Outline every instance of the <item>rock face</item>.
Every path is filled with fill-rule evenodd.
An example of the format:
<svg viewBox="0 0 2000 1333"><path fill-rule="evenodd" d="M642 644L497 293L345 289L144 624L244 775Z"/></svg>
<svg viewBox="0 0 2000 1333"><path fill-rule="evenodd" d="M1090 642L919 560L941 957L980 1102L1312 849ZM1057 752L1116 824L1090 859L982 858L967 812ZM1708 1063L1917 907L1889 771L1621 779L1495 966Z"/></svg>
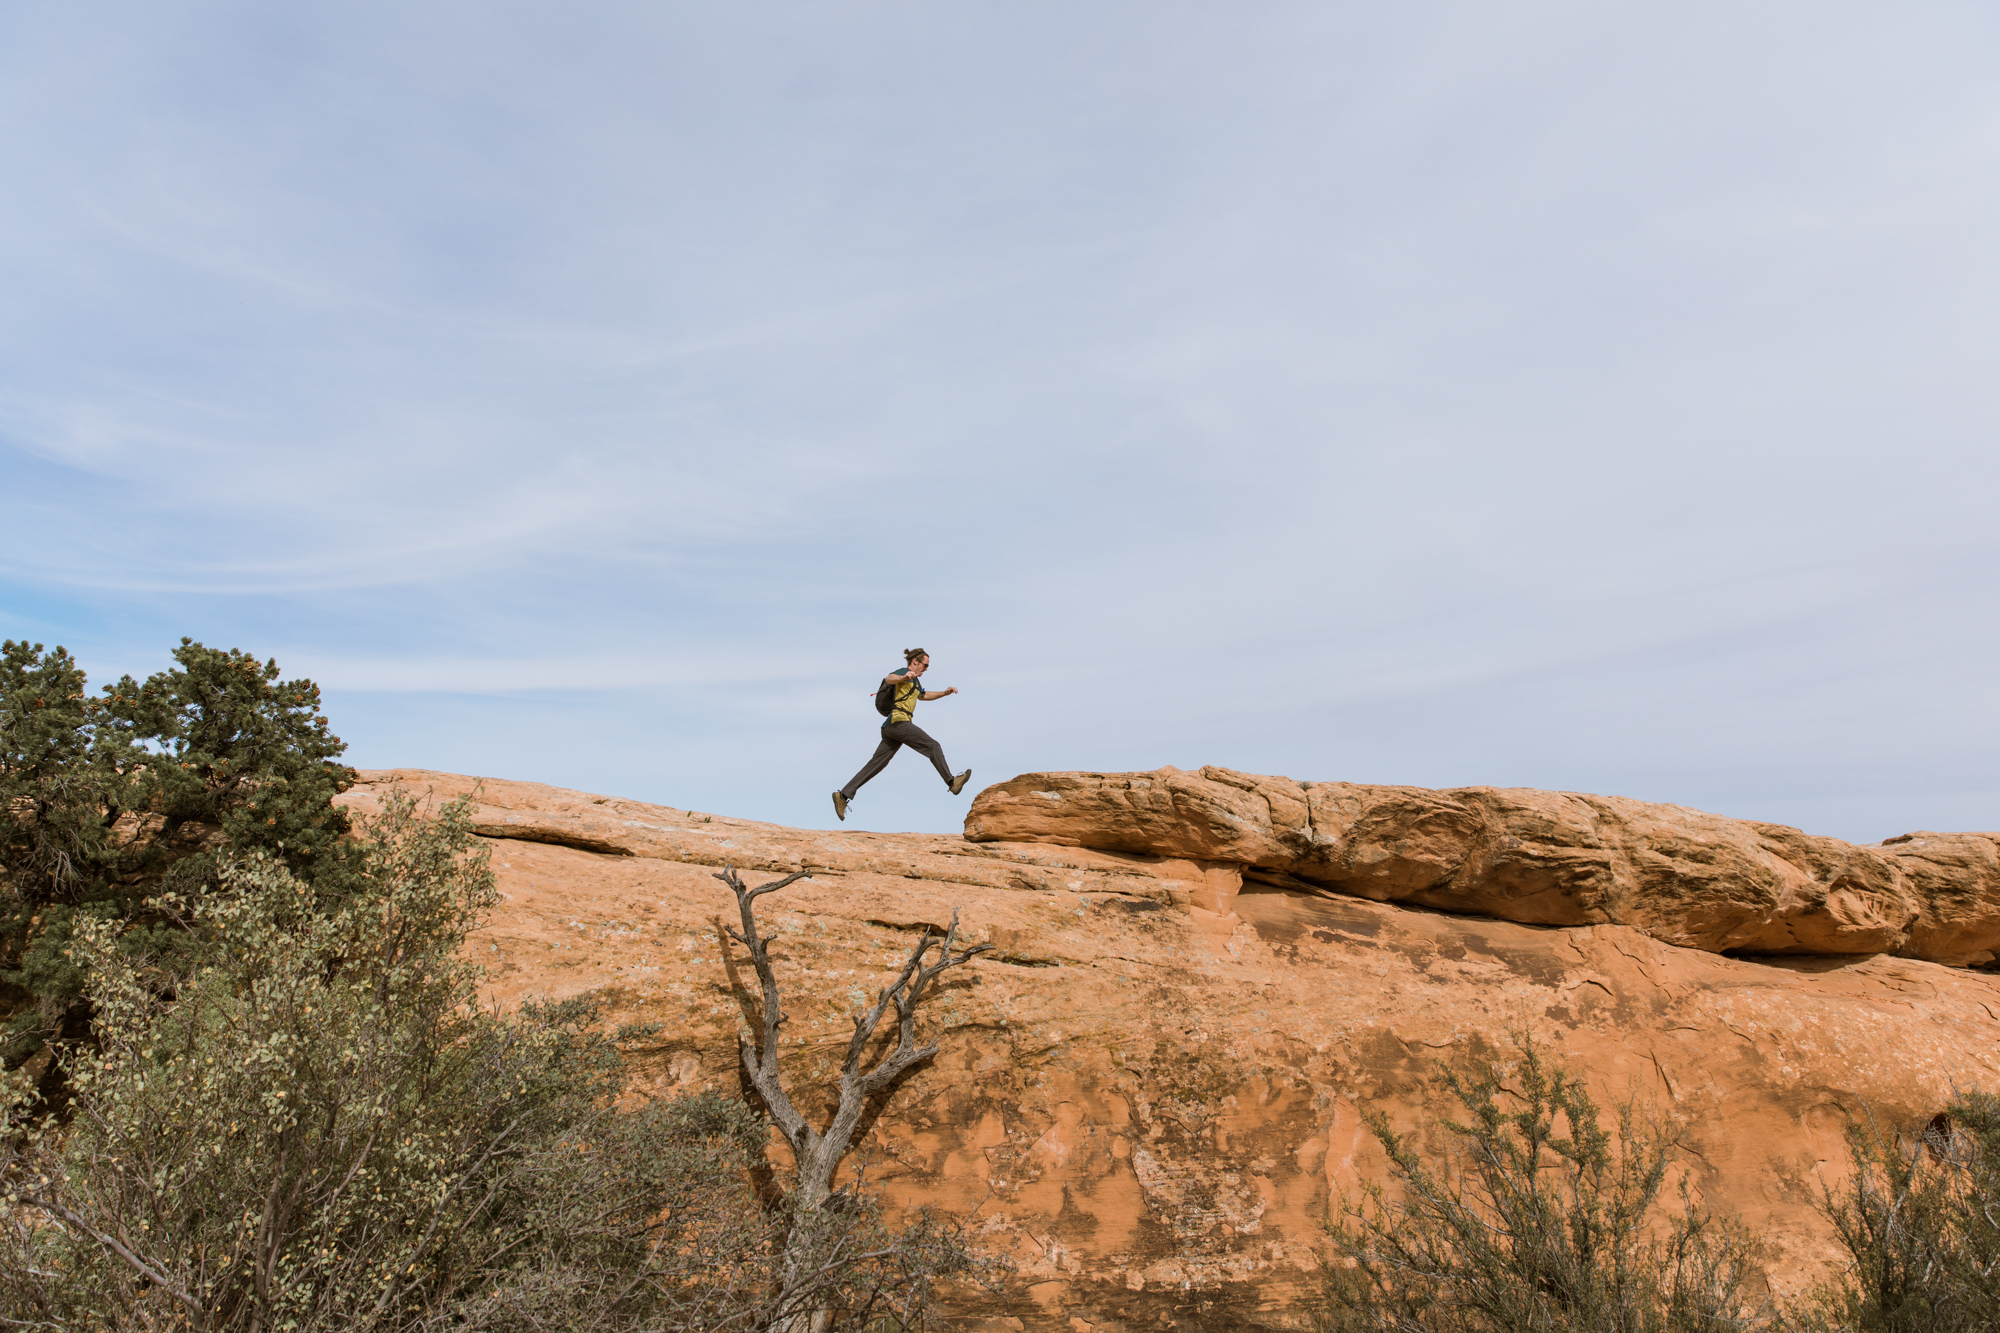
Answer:
<svg viewBox="0 0 2000 1333"><path fill-rule="evenodd" d="M1287 877L1370 901L1403 903L1540 925L1623 924L1669 943L1721 954L1892 954L1961 966L1992 962L2000 945L2000 833L1912 833L1872 848L1674 806L1610 797L1486 787L1449 790L1307 782L1206 767L1194 772L1028 774L980 792L966 820L966 838L976 842L1034 842L1204 860Z"/></svg>
<svg viewBox="0 0 2000 1333"><path fill-rule="evenodd" d="M1728 841L1710 848L1697 815L1582 797L1544 797L1551 830L1593 820L1596 846L1521 836L1524 851L1452 830L1529 827L1539 793L1422 793L1351 787L1354 815L1336 826L1313 805L1313 833L1354 849L1351 874L1402 905L1323 888L1297 871L1337 863L1293 853L1257 784L1186 774L1142 788L1024 778L978 798L977 836L1100 838L1122 807L1142 832L1120 849L914 835L796 830L514 782L485 781L476 815L506 899L474 943L497 1003L597 992L611 1021L662 1025L638 1058L646 1091L735 1088L738 1014L714 921L734 900L710 875L719 866L814 875L762 901L793 1018L787 1068L796 1090L825 1085L845 1045L846 1013L885 982L924 924L961 923L996 952L956 972L922 1017L942 1053L896 1089L856 1158L895 1206L949 1208L1019 1265L1019 1282L1005 1293L963 1293L957 1313L967 1329L1127 1330L1280 1328L1294 1318L1326 1205L1386 1171L1361 1117L1373 1111L1436 1145L1441 1065L1505 1051L1517 1031L1584 1072L1604 1106L1634 1095L1680 1123L1685 1168L1711 1203L1740 1213L1766 1242L1769 1281L1785 1292L1811 1282L1838 1253L1812 1203L1844 1165L1843 1129L1864 1112L1896 1124L1929 1117L1959 1086L2000 1090L2000 977L1881 952L1739 959L1666 943L1653 930L1609 922L1561 926L1448 915L1416 905L1475 855L1496 874L1493 902L1538 903L1564 921L1551 867L1577 867L1574 882L1611 883L1643 854L1700 869L1768 855L1773 893L1803 884L1811 840L1726 821ZM1868 902L1884 895L1860 871L1892 856L1896 890L1935 903L1993 867L1991 841L1921 837L1846 862L1827 852L1823 881ZM342 801L365 815L390 780L442 797L475 789L463 776L374 772ZM1399 836L1355 840L1374 793L1395 791L1414 808ZM1100 815L1031 827L1020 813L1089 800ZM1636 827L1676 830L1673 843L1639 844Z"/></svg>

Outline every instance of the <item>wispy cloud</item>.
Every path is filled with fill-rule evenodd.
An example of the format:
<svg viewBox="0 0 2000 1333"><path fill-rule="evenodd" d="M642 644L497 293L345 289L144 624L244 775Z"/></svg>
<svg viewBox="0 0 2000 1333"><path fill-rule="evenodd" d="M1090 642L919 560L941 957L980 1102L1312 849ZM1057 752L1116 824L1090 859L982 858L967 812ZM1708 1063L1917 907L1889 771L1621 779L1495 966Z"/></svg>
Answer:
<svg viewBox="0 0 2000 1333"><path fill-rule="evenodd" d="M1755 815L1760 797L1838 833L1944 770L1961 813L2000 785L1962 756L2000 739L2000 713L1970 663L2000 650L1990 509L2000 408L2000 184L2000 22L1984 7L1445 5L814 7L263 6L208 0L190 7L14 5L0 27L0 621L127 671L187 633L267 653L330 684L361 762L478 767L663 796L805 822L870 741L865 686L901 648L923 641L967 688L939 721L992 768L1228 760L1329 777L1603 783ZM881 818L943 828L955 810L888 786L870 799Z"/></svg>

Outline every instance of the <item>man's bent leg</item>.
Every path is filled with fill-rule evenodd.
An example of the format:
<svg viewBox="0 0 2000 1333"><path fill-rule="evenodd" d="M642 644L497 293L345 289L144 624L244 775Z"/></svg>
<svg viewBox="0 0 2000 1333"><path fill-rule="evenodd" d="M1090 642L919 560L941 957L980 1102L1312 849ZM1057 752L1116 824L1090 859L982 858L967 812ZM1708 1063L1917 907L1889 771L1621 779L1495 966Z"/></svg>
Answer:
<svg viewBox="0 0 2000 1333"><path fill-rule="evenodd" d="M903 742L897 739L891 739L885 726L882 740L868 763L840 790L840 794L849 801L853 800L861 787L884 769Z"/></svg>
<svg viewBox="0 0 2000 1333"><path fill-rule="evenodd" d="M941 744L912 722L893 724L883 730L885 738L892 736L901 744L906 745L929 758L948 786L954 778L946 762Z"/></svg>

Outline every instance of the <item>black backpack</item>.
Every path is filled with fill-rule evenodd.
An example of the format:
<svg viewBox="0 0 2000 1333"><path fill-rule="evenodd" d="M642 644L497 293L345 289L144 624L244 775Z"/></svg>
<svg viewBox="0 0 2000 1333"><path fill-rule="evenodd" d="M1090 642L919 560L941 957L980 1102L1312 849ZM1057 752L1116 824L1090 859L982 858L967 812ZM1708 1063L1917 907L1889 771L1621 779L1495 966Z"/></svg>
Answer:
<svg viewBox="0 0 2000 1333"><path fill-rule="evenodd" d="M899 685L905 682L907 678L886 679L879 685L875 695L875 708L878 713L886 718L893 712L896 692Z"/></svg>

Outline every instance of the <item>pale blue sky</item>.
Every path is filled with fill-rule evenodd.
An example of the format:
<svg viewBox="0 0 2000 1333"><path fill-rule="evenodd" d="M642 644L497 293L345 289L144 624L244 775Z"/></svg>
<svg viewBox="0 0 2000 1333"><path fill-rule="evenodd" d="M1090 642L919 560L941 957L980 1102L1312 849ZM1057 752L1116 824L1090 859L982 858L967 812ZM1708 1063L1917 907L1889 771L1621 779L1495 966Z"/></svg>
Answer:
<svg viewBox="0 0 2000 1333"><path fill-rule="evenodd" d="M873 748L870 683L919 643L962 694L919 715L979 785L1033 769L1223 765L1325 780L1533 786L1630 794L1870 840L1916 828L2000 828L1996 483L2000 481L2000 12L1985 4L770 3L14 3L0 23L0 634L70 645L99 678L160 669L180 635L257 652L322 682L352 760L525 778L794 824L831 824L827 795ZM954 830L964 807L908 754L864 792L851 827Z"/></svg>

